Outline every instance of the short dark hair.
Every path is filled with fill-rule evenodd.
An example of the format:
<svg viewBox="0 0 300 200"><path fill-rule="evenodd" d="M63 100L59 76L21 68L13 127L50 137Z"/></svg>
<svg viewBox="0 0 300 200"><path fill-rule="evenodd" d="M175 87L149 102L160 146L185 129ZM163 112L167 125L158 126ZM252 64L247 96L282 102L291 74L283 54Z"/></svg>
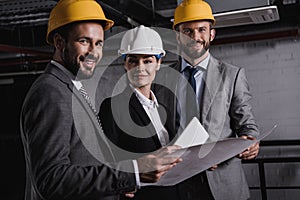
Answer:
<svg viewBox="0 0 300 200"><path fill-rule="evenodd" d="M210 22L210 29L213 29L213 21L211 20L194 20L197 21L206 21ZM183 23L185 22L183 22L178 24L174 27L175 32L176 31L179 32L179 26ZM190 22L192 21L187 21Z"/></svg>
<svg viewBox="0 0 300 200"><path fill-rule="evenodd" d="M50 40L53 40L53 36L56 34L57 34L61 35L63 39L67 40L68 35L73 29L73 27L77 24L85 22L94 22L100 24L103 28L104 30L104 26L105 28L107 22L102 20L88 20L86 21L78 21L67 24L56 29L52 31L49 35L49 40L52 42L54 42Z"/></svg>

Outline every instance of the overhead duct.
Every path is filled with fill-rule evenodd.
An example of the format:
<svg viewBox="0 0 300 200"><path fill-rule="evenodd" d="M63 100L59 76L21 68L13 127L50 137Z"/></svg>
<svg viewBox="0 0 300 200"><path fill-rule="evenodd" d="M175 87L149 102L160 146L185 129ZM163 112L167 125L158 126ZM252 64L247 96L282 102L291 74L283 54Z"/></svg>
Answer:
<svg viewBox="0 0 300 200"><path fill-rule="evenodd" d="M221 1L209 0L205 0L211 5L216 22L215 28L230 27L244 25L256 24L267 23L279 20L278 10L276 5L271 5L270 0L238 0L240 1L232 0L225 0Z"/></svg>
<svg viewBox="0 0 300 200"><path fill-rule="evenodd" d="M214 14L215 20L216 18L216 23L215 28L229 27L243 25L256 24L267 23L279 20L279 16L277 6L267 6L265 7L254 8L242 10L232 11L221 13Z"/></svg>

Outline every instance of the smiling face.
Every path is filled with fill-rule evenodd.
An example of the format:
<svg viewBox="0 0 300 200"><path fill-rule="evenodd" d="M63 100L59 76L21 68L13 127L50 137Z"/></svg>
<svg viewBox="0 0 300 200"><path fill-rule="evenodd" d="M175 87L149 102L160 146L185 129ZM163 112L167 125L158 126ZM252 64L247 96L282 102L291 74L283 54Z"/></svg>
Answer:
<svg viewBox="0 0 300 200"><path fill-rule="evenodd" d="M83 23L74 24L65 39L58 34L54 38L56 47L60 53L60 62L79 79L85 79L89 78L93 75L96 65L102 57L102 51L104 36L103 28L100 24L92 22L81 22Z"/></svg>
<svg viewBox="0 0 300 200"><path fill-rule="evenodd" d="M207 53L207 49L208 50L210 46L210 42L214 40L215 34L215 30L211 28L211 23L207 21L194 21L190 22L187 22L180 24L178 28L179 34L177 34L177 40L182 52L184 58L190 62L191 64L195 64L199 63L202 59L206 57Z"/></svg>
<svg viewBox="0 0 300 200"><path fill-rule="evenodd" d="M146 88L150 89L152 83L155 77L157 71L159 70L161 62L161 59L157 60L157 58L153 55L152 55L131 54L130 54L126 56L125 64L125 68L127 71L127 75L130 82L135 88L141 91L142 90Z"/></svg>

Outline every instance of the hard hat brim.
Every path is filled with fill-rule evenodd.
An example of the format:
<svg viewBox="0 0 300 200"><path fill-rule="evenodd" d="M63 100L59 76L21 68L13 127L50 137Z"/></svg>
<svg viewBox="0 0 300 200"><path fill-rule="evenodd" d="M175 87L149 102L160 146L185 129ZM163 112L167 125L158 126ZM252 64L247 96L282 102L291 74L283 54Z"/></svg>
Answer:
<svg viewBox="0 0 300 200"><path fill-rule="evenodd" d="M155 50L151 49L153 50L148 49L138 50L139 49L135 50L123 52L119 50L119 54L122 55L136 54L145 55L162 55L162 57L165 56L166 52L165 51L160 49Z"/></svg>

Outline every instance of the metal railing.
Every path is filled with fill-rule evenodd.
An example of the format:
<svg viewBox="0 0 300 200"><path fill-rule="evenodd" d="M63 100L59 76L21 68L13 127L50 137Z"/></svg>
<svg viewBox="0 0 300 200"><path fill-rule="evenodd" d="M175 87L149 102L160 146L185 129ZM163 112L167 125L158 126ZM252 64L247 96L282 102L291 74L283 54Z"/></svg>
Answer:
<svg viewBox="0 0 300 200"><path fill-rule="evenodd" d="M250 187L250 189L260 189L262 200L267 200L267 190L270 189L300 189L300 185L298 186L284 186L268 187L266 184L266 179L265 168L264 164L267 163L290 163L299 162L300 164L300 154L299 156L283 157L262 157L258 156L256 159L250 160L243 160L243 164L253 163L258 164L259 175L260 185L259 187ZM260 144L261 147L280 146L300 146L300 140L275 140L273 141L261 141Z"/></svg>

